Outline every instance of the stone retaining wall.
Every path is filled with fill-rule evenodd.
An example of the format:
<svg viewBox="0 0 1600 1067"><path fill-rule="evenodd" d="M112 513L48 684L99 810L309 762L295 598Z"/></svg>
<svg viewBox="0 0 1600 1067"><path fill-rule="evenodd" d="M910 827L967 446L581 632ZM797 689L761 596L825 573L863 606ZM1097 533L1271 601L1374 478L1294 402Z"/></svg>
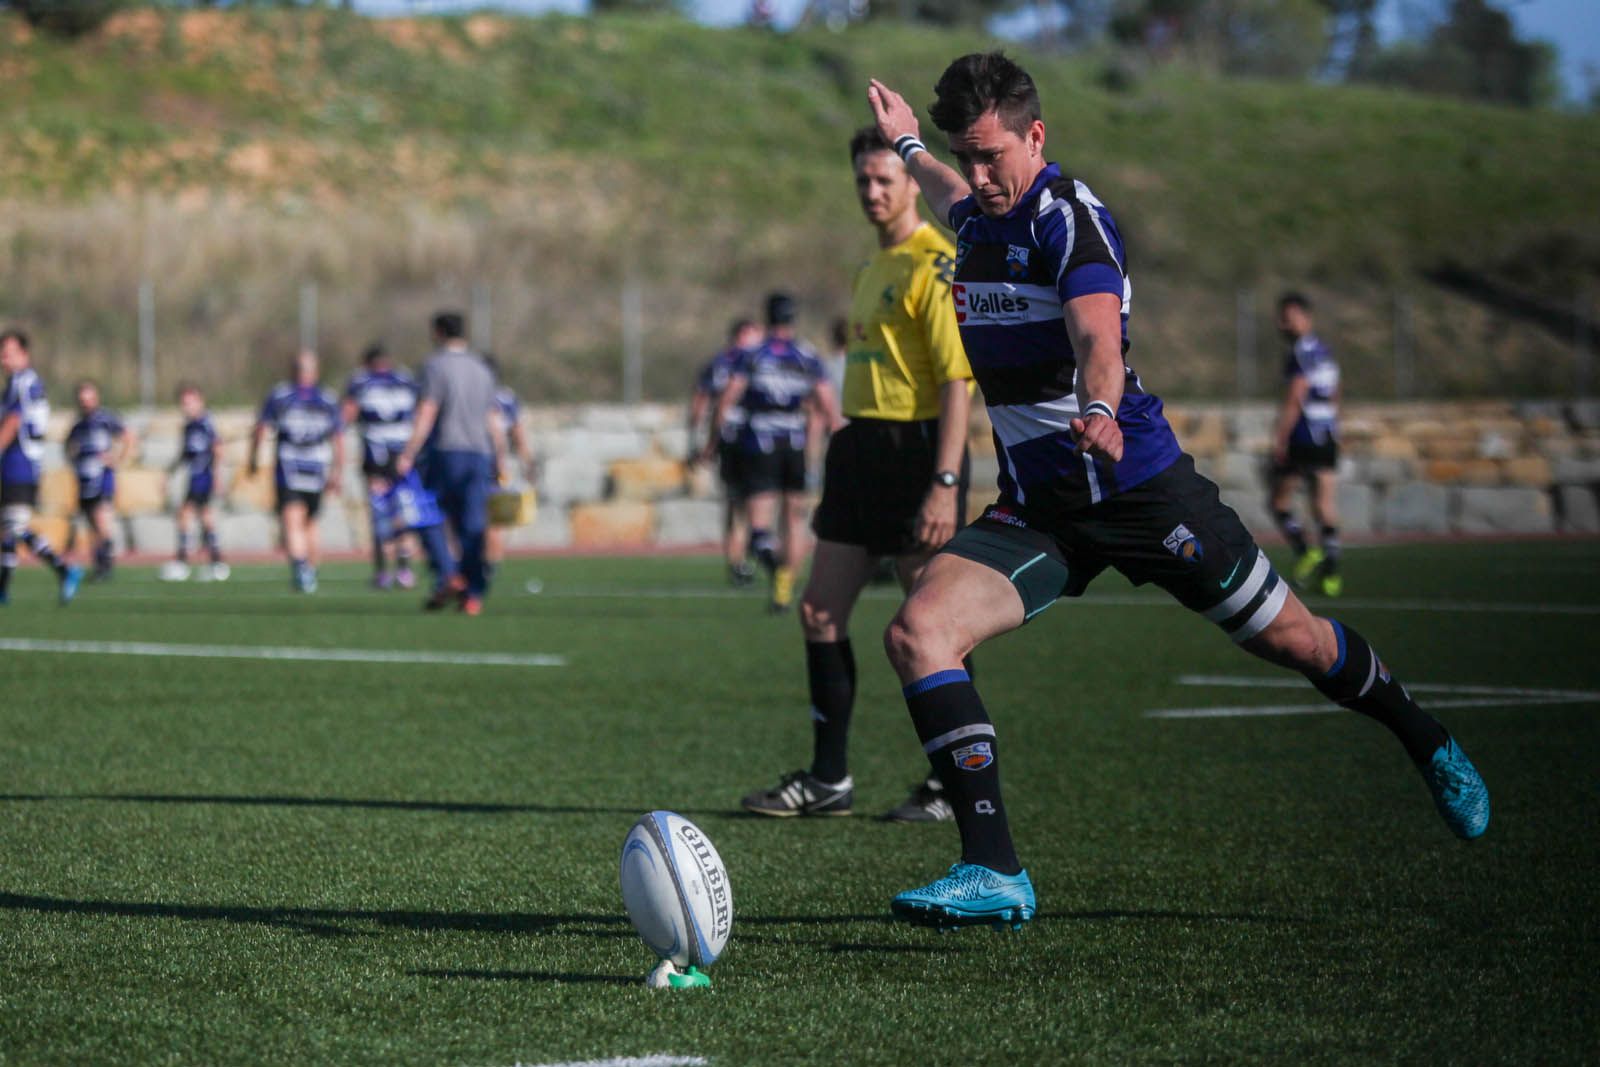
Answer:
<svg viewBox="0 0 1600 1067"><path fill-rule="evenodd" d="M1345 411L1339 500L1345 532L1357 535L1598 533L1600 523L1600 402L1349 405ZM524 425L541 463L536 519L507 538L512 549L698 545L713 542L720 536L720 505L711 472L682 463L689 443L682 408L662 405L596 406L527 410ZM1255 532L1273 531L1264 501L1264 462L1275 412L1271 405L1173 404L1167 411L1186 448ZM146 553L169 553L174 543L173 513L183 478L163 478L178 452L180 420L174 411L128 418L140 439L135 461L118 472L117 507L127 548ZM228 409L214 414L227 446L220 508L222 541L231 552L267 551L275 546L270 466L251 480L242 476L252 412ZM38 525L58 544L76 500L76 487L60 451L71 418L59 411L52 420ZM366 549L368 534L356 447L350 448L342 500L325 502L321 517L326 550ZM973 420L974 511L992 500L997 467L986 418L980 408Z"/></svg>

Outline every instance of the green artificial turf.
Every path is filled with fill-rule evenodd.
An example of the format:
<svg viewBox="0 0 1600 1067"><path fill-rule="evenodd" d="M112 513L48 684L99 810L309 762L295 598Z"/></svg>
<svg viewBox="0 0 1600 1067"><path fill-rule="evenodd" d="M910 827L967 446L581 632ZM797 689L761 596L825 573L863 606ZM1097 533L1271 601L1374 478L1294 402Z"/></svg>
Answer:
<svg viewBox="0 0 1600 1067"><path fill-rule="evenodd" d="M737 797L807 760L810 736L800 639L793 618L767 618L758 595L727 591L716 560L540 560L509 563L483 618L422 616L414 594L369 592L356 565L330 566L315 597L291 595L282 567L239 567L229 584L169 586L133 567L60 610L41 571L24 570L0 614L0 639L556 654L565 666L455 666L0 651L0 1064L455 1064L490 1067L653 1054L706 1057L714 1065L1263 1061L1581 1062L1595 1049L1597 950L1600 543L1374 547L1349 553L1343 619L1361 629L1407 683L1590 692L1589 698L1475 695L1488 703L1439 712L1483 770L1495 802L1486 838L1466 845L1449 836L1395 741L1348 713L1214 719L1150 719L1151 709L1315 703L1311 690L1179 684L1180 675L1285 677L1239 654L1216 629L1113 576L979 654L979 682L996 722L1015 835L1039 892L1040 916L1020 935L973 929L943 936L889 921L888 896L938 875L956 854L952 827L885 825L869 817L899 801L925 767L876 637L894 607L889 590L873 590L854 620L862 678L853 749L855 819L771 822L737 814ZM652 807L682 811L710 835L730 868L737 919L711 992L651 993L640 984L654 960L628 927L617 892L617 851L632 820Z"/></svg>

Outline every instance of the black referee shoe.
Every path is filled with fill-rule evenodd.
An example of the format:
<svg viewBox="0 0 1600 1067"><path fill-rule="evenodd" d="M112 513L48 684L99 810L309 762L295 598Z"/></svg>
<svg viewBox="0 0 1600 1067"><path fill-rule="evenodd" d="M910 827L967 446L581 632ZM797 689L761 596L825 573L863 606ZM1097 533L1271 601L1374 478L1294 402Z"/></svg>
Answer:
<svg viewBox="0 0 1600 1067"><path fill-rule="evenodd" d="M853 799L853 781L848 776L840 782L831 784L822 782L804 769L785 775L774 788L750 793L741 800L742 808L751 813L776 817L792 817L801 815L850 816Z"/></svg>

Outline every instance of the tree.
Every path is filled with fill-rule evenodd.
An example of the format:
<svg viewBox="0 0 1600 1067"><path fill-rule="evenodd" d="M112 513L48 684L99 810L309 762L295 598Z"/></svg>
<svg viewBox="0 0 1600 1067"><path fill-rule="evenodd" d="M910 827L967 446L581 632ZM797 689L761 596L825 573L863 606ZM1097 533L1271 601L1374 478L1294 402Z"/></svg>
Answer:
<svg viewBox="0 0 1600 1067"><path fill-rule="evenodd" d="M1422 42L1405 42L1380 54L1365 77L1377 82L1482 101L1528 107L1549 105L1558 97L1554 50L1544 43L1519 41L1509 16L1486 0L1450 0L1441 19Z"/></svg>
<svg viewBox="0 0 1600 1067"><path fill-rule="evenodd" d="M1321 0L1126 0L1111 22L1113 36L1125 43L1137 45L1159 57L1181 55L1232 74L1302 78L1316 68L1324 54L1326 42L1326 10Z"/></svg>
<svg viewBox="0 0 1600 1067"><path fill-rule="evenodd" d="M19 12L30 25L57 36L76 37L94 31L122 6L122 0L11 0L7 6Z"/></svg>

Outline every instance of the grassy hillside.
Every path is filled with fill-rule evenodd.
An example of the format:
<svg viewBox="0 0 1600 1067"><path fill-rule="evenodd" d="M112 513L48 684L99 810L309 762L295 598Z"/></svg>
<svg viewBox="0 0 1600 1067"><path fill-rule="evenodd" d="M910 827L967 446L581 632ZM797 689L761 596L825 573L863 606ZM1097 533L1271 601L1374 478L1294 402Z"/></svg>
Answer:
<svg viewBox="0 0 1600 1067"><path fill-rule="evenodd" d="M375 334L415 348L425 311L483 284L494 295L493 337L525 389L554 399L612 394L617 376L619 285L630 274L644 284L650 393L673 393L731 316L780 283L804 294L817 332L846 300L850 270L870 246L854 207L842 144L866 115L861 93L869 73L901 86L920 104L949 57L990 43L968 35L879 26L845 35L712 30L676 21L470 18L383 22L329 13L256 12L173 15L135 11L90 40L68 45L32 36L18 20L0 21L0 314L28 319L48 341L61 375L92 371L131 391L134 294L142 274L157 279L162 388L184 373L244 395L267 381L292 338L301 281L318 282L323 346L338 363ZM1600 120L1493 109L1368 90L1212 80L1179 70L1156 71L1112 90L1099 59L1022 56L1043 90L1052 152L1114 207L1130 244L1139 313L1135 340L1140 370L1167 393L1216 394L1232 389L1237 290L1256 287L1262 313L1274 288L1291 281L1321 294L1361 393L1385 393L1394 288L1412 294L1421 385L1433 391L1499 391L1514 372L1520 391L1556 392L1570 379L1570 347L1558 328L1497 315L1426 280L1448 266L1470 267L1472 280L1535 306L1564 308L1600 274ZM1273 355L1261 322L1262 381Z"/></svg>

